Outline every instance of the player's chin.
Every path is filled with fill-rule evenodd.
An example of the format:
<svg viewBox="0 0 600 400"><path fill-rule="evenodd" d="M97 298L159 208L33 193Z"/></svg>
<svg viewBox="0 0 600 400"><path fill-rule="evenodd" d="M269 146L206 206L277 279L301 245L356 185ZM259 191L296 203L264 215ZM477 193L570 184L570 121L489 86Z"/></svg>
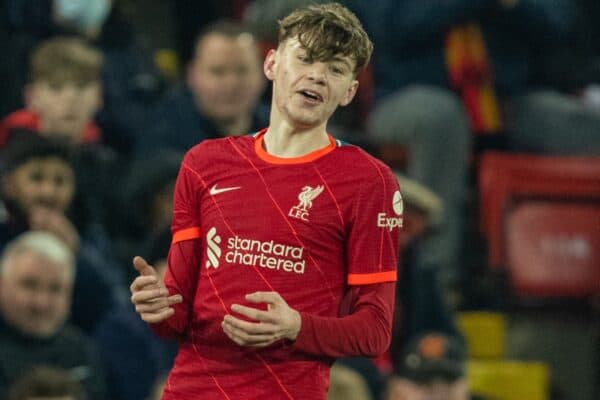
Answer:
<svg viewBox="0 0 600 400"><path fill-rule="evenodd" d="M304 127L305 128L309 128L321 125L323 122L322 118L320 118L314 113L308 112L304 112L293 115L293 120L296 126Z"/></svg>

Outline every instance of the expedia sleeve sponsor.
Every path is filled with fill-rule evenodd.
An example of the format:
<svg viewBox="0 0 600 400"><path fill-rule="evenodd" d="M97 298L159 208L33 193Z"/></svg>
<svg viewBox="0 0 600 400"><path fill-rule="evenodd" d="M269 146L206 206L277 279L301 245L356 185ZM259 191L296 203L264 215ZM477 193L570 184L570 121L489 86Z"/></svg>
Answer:
<svg viewBox="0 0 600 400"><path fill-rule="evenodd" d="M390 229L388 230L391 231L396 228L401 228L403 224L403 202L402 197L399 191L396 191L393 196L392 203L392 208L396 216L389 216L387 213L383 212L377 214L377 226L380 228Z"/></svg>
<svg viewBox="0 0 600 400"><path fill-rule="evenodd" d="M401 228L403 224L403 218L395 216L389 216L385 213L378 213L377 218L377 225L379 228L383 228L387 229L391 231L396 228Z"/></svg>

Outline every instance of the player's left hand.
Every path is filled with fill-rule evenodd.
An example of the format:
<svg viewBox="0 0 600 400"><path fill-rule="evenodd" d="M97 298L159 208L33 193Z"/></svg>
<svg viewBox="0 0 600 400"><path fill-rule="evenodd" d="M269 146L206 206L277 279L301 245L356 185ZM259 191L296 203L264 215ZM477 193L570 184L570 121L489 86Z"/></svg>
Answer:
<svg viewBox="0 0 600 400"><path fill-rule="evenodd" d="M228 337L240 346L255 347L265 347L282 339L295 340L301 327L301 317L298 311L291 308L278 292L256 292L244 296L247 301L253 303L267 303L267 311L236 304L231 305L232 311L253 320L253 322L243 320L228 314L223 319L222 326L225 333Z"/></svg>

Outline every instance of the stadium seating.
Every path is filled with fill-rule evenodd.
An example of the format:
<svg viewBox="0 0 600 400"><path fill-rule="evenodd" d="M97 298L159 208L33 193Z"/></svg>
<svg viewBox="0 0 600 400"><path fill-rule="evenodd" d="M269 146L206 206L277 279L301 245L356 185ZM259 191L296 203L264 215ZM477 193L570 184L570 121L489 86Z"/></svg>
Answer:
<svg viewBox="0 0 600 400"><path fill-rule="evenodd" d="M480 228L488 244L488 261L491 268L504 269L508 272L509 284L516 294L549 297L582 297L600 293L600 157L556 157L490 152L482 155L479 173L480 207Z"/></svg>
<svg viewBox="0 0 600 400"><path fill-rule="evenodd" d="M505 348L507 329L507 320L505 315L501 313L488 311L462 311L457 314L457 324L461 333L465 338L467 346L469 358L482 359L502 359L505 355Z"/></svg>
<svg viewBox="0 0 600 400"><path fill-rule="evenodd" d="M548 400L550 391L550 371L546 363L504 360L470 360L467 367L467 379L471 392L489 399L500 400Z"/></svg>

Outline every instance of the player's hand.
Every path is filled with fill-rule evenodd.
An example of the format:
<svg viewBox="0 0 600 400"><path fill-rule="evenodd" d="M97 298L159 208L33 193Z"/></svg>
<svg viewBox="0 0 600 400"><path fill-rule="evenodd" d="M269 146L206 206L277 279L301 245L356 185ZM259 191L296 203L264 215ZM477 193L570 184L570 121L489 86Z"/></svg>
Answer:
<svg viewBox="0 0 600 400"><path fill-rule="evenodd" d="M177 295L169 296L168 290L160 278L156 270L145 261L142 257L136 256L133 260L134 268L141 274L131 283L130 290L132 294L131 301L135 306L135 310L145 322L153 324L162 322L174 314L175 310L170 306L182 302L182 296L178 294Z"/></svg>
<svg viewBox="0 0 600 400"><path fill-rule="evenodd" d="M237 304L231 305L231 310L256 322L246 321L230 315L226 315L221 324L226 335L238 345L252 347L266 347L282 339L295 340L301 327L301 316L297 311L291 308L277 292L256 292L245 296L246 301L253 303L266 303L268 307L266 311Z"/></svg>

